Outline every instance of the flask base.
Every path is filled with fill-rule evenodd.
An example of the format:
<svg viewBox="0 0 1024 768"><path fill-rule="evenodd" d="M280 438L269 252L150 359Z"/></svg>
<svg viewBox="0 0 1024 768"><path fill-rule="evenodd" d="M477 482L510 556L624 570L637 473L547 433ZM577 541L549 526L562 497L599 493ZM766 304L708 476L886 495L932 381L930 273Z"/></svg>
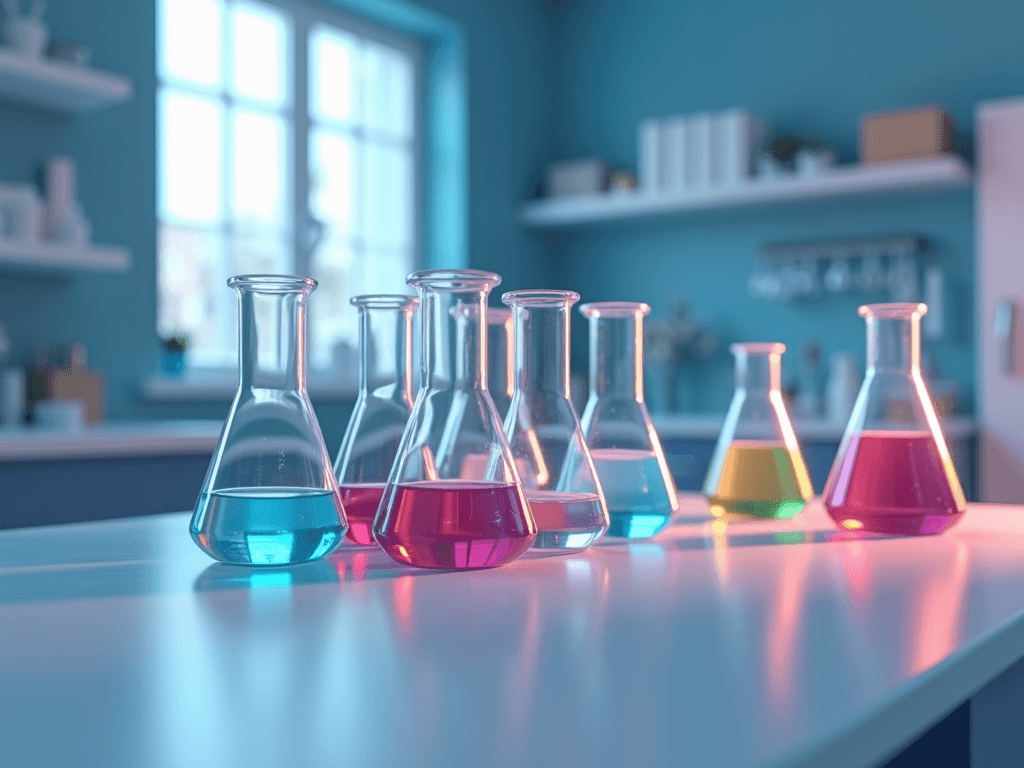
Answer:
<svg viewBox="0 0 1024 768"><path fill-rule="evenodd" d="M568 551L578 551L588 548L603 536L606 529L605 524L588 528L574 529L556 531L539 531L533 545L533 549L560 549Z"/></svg>
<svg viewBox="0 0 1024 768"><path fill-rule="evenodd" d="M364 546L376 546L372 531L373 524L385 490L385 484L359 484L343 485L339 487L342 503L345 510L349 525L349 529L346 535L346 539L353 544Z"/></svg>
<svg viewBox="0 0 1024 768"><path fill-rule="evenodd" d="M613 537L636 539L650 538L665 528L671 518L671 514L651 512L616 512L610 510L610 524L607 535Z"/></svg>
<svg viewBox="0 0 1024 768"><path fill-rule="evenodd" d="M604 534L607 527L607 520L601 498L597 493L551 491L527 491L526 497L538 529L538 534L533 546L536 549L556 549L581 550L590 546Z"/></svg>
<svg viewBox="0 0 1024 768"><path fill-rule="evenodd" d="M711 507L711 513L718 518L725 515L739 515L750 518L761 519L784 519L792 517L801 511L807 502L803 499L744 500L726 499L713 497L708 497L708 501Z"/></svg>
<svg viewBox="0 0 1024 768"><path fill-rule="evenodd" d="M388 555L397 562L421 568L443 570L472 570L496 567L515 560L528 550L535 540L533 535L513 538L479 538L456 540L419 537L414 541L399 542L381 536L376 541Z"/></svg>
<svg viewBox="0 0 1024 768"><path fill-rule="evenodd" d="M939 534L947 530L959 521L965 511L936 511L932 513L915 510L910 512L904 511L883 510L871 511L865 510L849 511L842 508L827 507L828 513L840 528L846 530L905 536Z"/></svg>

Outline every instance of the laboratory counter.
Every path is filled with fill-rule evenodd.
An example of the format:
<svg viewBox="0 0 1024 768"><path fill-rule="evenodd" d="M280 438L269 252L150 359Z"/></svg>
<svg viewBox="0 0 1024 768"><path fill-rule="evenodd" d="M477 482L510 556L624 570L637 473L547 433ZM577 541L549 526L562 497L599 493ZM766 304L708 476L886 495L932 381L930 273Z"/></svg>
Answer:
<svg viewBox="0 0 1024 768"><path fill-rule="evenodd" d="M424 571L398 566L377 550L346 547L319 564L264 570L214 564L192 543L186 513L0 532L0 763L6 765L159 766L588 766L864 767L879 764L970 699L974 768L1003 768L1024 753L1019 721L1024 695L1024 506L971 505L961 523L942 536L908 538L839 532L816 501L792 520L731 523L710 520L704 500L687 495L672 524L651 541L603 541L585 553L556 556L533 554L498 570L467 572Z"/></svg>

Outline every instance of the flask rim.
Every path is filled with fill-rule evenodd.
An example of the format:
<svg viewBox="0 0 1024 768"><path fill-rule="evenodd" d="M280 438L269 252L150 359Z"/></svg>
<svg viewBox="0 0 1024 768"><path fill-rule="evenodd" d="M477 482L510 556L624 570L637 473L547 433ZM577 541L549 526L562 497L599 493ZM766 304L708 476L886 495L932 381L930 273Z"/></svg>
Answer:
<svg viewBox="0 0 1024 768"><path fill-rule="evenodd" d="M407 309L414 310L420 303L418 298L410 295L394 294L369 294L353 296L350 300L350 304L357 307L372 309L391 309L398 310Z"/></svg>
<svg viewBox="0 0 1024 768"><path fill-rule="evenodd" d="M318 281L311 278L299 276L275 274L245 274L233 276L227 280L228 287L246 293L284 294L289 293L310 293L318 287Z"/></svg>
<svg viewBox="0 0 1024 768"><path fill-rule="evenodd" d="M928 309L926 304L918 302L894 302L862 305L858 309L858 314L862 317L868 319L872 318L893 319L920 317L927 313Z"/></svg>
<svg viewBox="0 0 1024 768"><path fill-rule="evenodd" d="M533 289L529 290L520 290L507 292L502 295L501 302L509 306L542 307L571 306L579 301L580 295L573 291L549 289Z"/></svg>
<svg viewBox="0 0 1024 768"><path fill-rule="evenodd" d="M744 342L742 343L735 343L730 346L730 352L735 355L742 354L771 354L782 355L786 350L786 344L779 342Z"/></svg>
<svg viewBox="0 0 1024 768"><path fill-rule="evenodd" d="M448 292L477 291L494 288L501 283L501 277L495 273L481 270L467 269L433 269L414 272L408 275L406 279L407 284L416 288L422 287L433 291Z"/></svg>
<svg viewBox="0 0 1024 768"><path fill-rule="evenodd" d="M580 305L579 310L582 315L587 318L623 318L636 316L641 317L648 315L652 308L643 302L609 301L603 302L593 302Z"/></svg>

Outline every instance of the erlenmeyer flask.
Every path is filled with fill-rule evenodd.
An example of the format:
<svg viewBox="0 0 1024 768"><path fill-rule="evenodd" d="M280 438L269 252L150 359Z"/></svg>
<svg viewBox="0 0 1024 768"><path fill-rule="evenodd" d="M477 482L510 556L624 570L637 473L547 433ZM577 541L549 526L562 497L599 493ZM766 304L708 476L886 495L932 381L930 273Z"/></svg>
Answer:
<svg viewBox="0 0 1024 768"><path fill-rule="evenodd" d="M276 275L246 275L229 278L228 285L239 293L239 387L226 420L191 522L191 536L207 554L222 562L252 565L288 565L321 558L335 548L346 532L347 523L329 457L305 388L306 300L318 283L308 278Z"/></svg>
<svg viewBox="0 0 1024 768"><path fill-rule="evenodd" d="M536 290L504 293L501 301L513 308L514 328L515 389L504 428L538 531L535 548L585 549L605 534L609 524L606 502L569 393L569 310L579 299L579 295L570 291Z"/></svg>
<svg viewBox="0 0 1024 768"><path fill-rule="evenodd" d="M488 356L488 389L501 419L506 418L514 389L513 348L513 327L512 312L505 308L488 307L486 313Z"/></svg>
<svg viewBox="0 0 1024 768"><path fill-rule="evenodd" d="M860 306L859 313L867 322L867 372L823 493L828 514L844 529L897 534L936 534L950 528L965 511L965 498L920 370L920 319L927 311L926 305L918 303L891 303Z"/></svg>
<svg viewBox="0 0 1024 768"><path fill-rule="evenodd" d="M430 270L411 274L407 282L420 291L422 332L421 386L403 436L398 458L392 468L381 509L374 523L374 538L394 560L421 567L455 569L495 567L517 558L532 545L537 531L496 411L487 389L486 335L480 331L487 295L500 281L499 275L475 270Z"/></svg>
<svg viewBox="0 0 1024 768"><path fill-rule="evenodd" d="M678 507L676 489L644 401L643 386L643 317L651 311L646 303L600 302L582 305L579 310L589 321L589 396L582 419L582 426L606 500L611 522L608 535L632 538L647 538L662 530Z"/></svg>
<svg viewBox="0 0 1024 768"><path fill-rule="evenodd" d="M411 359L411 337L413 314L420 301L416 297L401 295L364 295L351 298L351 303L359 309L359 344L360 366L359 394L335 463L335 474L349 523L348 538L357 544L374 545L372 527L413 403Z"/></svg>
<svg viewBox="0 0 1024 768"><path fill-rule="evenodd" d="M713 514L737 513L762 518L787 518L800 511L813 492L811 482L780 392L781 357L786 347L780 343L732 344L731 349L736 358L736 390L714 452L704 488Z"/></svg>

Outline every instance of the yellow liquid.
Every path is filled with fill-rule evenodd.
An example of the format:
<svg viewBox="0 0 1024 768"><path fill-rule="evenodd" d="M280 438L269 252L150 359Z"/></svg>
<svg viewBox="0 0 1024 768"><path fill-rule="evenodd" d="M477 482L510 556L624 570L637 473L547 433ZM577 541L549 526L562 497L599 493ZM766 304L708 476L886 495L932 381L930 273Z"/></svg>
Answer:
<svg viewBox="0 0 1024 768"><path fill-rule="evenodd" d="M715 487L705 487L705 493L715 514L734 513L749 515L761 518L788 518L800 511L813 492L807 469L799 450L791 450L781 443L754 441L734 441L729 447L716 483L714 465L709 475L708 486L715 481Z"/></svg>

